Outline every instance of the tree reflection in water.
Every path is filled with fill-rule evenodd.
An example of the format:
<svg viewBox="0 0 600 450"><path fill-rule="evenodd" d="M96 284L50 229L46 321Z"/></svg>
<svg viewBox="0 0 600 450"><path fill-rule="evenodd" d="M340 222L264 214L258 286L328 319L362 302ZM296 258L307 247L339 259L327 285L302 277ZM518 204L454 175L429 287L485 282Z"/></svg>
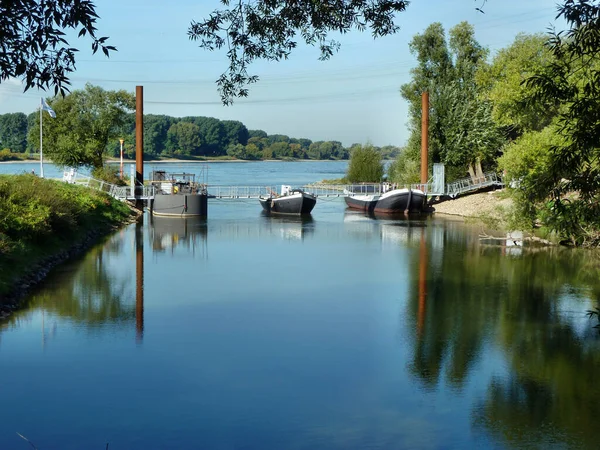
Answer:
<svg viewBox="0 0 600 450"><path fill-rule="evenodd" d="M508 364L509 376L490 379L486 398L472 410L474 424L510 446L527 446L542 442L583 446L594 449L597 444L596 428L600 415L600 388L595 374L600 373L600 348L597 334L590 325L582 327L590 302L600 298L600 281L597 274L598 255L562 248L526 249L521 256L507 256L501 247L481 245L477 237L460 230L459 225L449 222L441 226L432 225L422 229L425 246L421 239L410 239L413 249L411 269L413 281L408 309L414 344L409 370L429 390L436 390L441 377L454 388L462 389L473 372L476 363L494 349L499 349ZM426 283L423 283L423 258L427 261ZM441 242L442 246L434 247L433 242Z"/></svg>
<svg viewBox="0 0 600 450"><path fill-rule="evenodd" d="M112 256L117 257L123 250L124 243L122 231L93 247L80 259L65 264L54 270L46 280L43 287L33 292L28 299L27 308L16 312L9 319L7 326L29 318L33 312L42 310L45 315L52 315L93 326L101 326L109 324L130 324L135 318L136 306L130 283L131 271L119 272L114 270L109 271Z"/></svg>

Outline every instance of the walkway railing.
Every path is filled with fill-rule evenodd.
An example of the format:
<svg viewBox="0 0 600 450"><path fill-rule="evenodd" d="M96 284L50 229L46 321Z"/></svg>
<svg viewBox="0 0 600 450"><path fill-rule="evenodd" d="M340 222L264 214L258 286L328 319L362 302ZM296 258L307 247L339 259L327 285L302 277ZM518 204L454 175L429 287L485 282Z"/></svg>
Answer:
<svg viewBox="0 0 600 450"><path fill-rule="evenodd" d="M489 172L480 177L470 177L455 181L446 185L446 190L445 195L454 198L461 194L481 189L490 186L501 186L504 184L501 178L494 172Z"/></svg>
<svg viewBox="0 0 600 450"><path fill-rule="evenodd" d="M401 188L408 188L421 190L426 193L429 192L430 184L422 184L400 185L384 184L380 183L374 184L365 183L365 184L343 184L338 185L322 184L312 184L301 187L302 189L321 197L334 197L360 195L372 195L381 194L392 189Z"/></svg>
<svg viewBox="0 0 600 450"><path fill-rule="evenodd" d="M257 198L263 196L268 196L274 193L278 193L277 187L273 186L228 186L211 185L207 186L208 197L221 198Z"/></svg>
<svg viewBox="0 0 600 450"><path fill-rule="evenodd" d="M503 181L495 172L489 172L478 178L469 177L446 184L445 193L434 192L432 183L404 185L394 185L385 183L369 184L341 184L337 185L323 184L311 184L300 187L305 191L321 197L341 197L366 194L379 195L396 188L403 188L418 189L430 196L447 196L454 199L461 194L478 190L490 186L503 186ZM118 199L153 199L156 190L152 185L138 186L134 189L130 186L118 186L89 176L81 175L72 170L64 173L63 180L69 183L83 185L104 192ZM216 185L207 187L209 198L230 198L234 199L245 198L256 198L279 193L276 186L257 185L253 186L220 186Z"/></svg>
<svg viewBox="0 0 600 450"><path fill-rule="evenodd" d="M131 186L120 186L96 179L90 176L82 175L73 170L63 172L63 181L72 184L76 184L104 192L113 197L121 200L128 199L149 199L154 197L154 186L140 186L136 189L132 188ZM136 190L138 195L136 196Z"/></svg>

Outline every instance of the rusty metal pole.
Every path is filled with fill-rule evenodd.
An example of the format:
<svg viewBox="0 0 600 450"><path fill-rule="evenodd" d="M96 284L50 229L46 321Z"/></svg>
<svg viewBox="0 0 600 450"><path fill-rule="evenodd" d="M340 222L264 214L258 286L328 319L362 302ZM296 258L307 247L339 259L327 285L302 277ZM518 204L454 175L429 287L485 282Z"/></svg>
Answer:
<svg viewBox="0 0 600 450"><path fill-rule="evenodd" d="M141 209L143 208L143 201L137 197L143 195L143 86L136 86L136 173L135 182L136 208Z"/></svg>
<svg viewBox="0 0 600 450"><path fill-rule="evenodd" d="M428 181L428 136L429 114L429 96L428 92L422 92L422 110L421 133L421 184L426 184Z"/></svg>
<svg viewBox="0 0 600 450"><path fill-rule="evenodd" d="M143 340L144 324L144 253L143 244L143 219L136 224L135 237L136 269L136 340L139 344Z"/></svg>

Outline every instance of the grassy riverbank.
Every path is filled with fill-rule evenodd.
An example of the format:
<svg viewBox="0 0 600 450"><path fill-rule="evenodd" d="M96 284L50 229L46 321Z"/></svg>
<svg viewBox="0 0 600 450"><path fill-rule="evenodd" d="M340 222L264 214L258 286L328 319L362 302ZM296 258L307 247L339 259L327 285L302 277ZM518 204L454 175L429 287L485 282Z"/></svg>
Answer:
<svg viewBox="0 0 600 450"><path fill-rule="evenodd" d="M43 277L50 267L68 258L72 254L83 249L98 237L108 233L119 225L130 221L135 217L129 206L111 198L105 194L82 187L29 175L0 175L0 304L13 300L21 294L31 285Z"/></svg>

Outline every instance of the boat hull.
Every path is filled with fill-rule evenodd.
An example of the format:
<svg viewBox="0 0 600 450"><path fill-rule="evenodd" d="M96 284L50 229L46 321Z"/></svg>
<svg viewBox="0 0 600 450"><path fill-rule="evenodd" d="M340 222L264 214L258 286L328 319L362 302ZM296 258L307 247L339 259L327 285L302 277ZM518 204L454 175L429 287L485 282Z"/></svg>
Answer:
<svg viewBox="0 0 600 450"><path fill-rule="evenodd" d="M426 202L426 196L421 190L395 189L380 196L362 195L349 196L345 197L346 204L352 209L359 210L371 213L390 214L422 212Z"/></svg>
<svg viewBox="0 0 600 450"><path fill-rule="evenodd" d="M157 194L151 202L151 211L154 216L187 217L207 217L207 200L208 196L205 194Z"/></svg>
<svg viewBox="0 0 600 450"><path fill-rule="evenodd" d="M373 212L377 203L377 198L369 195L358 195L356 196L349 196L345 197L345 201L347 206L352 209L367 212Z"/></svg>
<svg viewBox="0 0 600 450"><path fill-rule="evenodd" d="M426 197L422 191L405 189L396 189L381 196L377 202L373 211L374 213L393 214L407 212L422 212L425 203Z"/></svg>
<svg viewBox="0 0 600 450"><path fill-rule="evenodd" d="M301 192L279 197L269 197L259 198L260 203L266 213L276 214L299 215L306 215L311 213L316 203L316 197L311 194Z"/></svg>

